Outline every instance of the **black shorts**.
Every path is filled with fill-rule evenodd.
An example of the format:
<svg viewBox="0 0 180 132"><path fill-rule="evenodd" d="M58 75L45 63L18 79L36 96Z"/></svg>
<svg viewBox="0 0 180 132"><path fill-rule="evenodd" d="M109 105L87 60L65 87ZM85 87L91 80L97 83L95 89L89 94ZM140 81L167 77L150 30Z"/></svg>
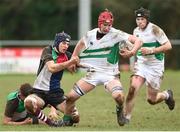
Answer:
<svg viewBox="0 0 180 132"><path fill-rule="evenodd" d="M59 91L48 92L50 91L45 91L37 89L33 89L33 94L35 94L39 97L43 99L45 103L45 104L44 108L45 107L49 104L56 108L56 106L60 104L65 100L66 100L66 97L64 96L64 92L61 88Z"/></svg>
<svg viewBox="0 0 180 132"><path fill-rule="evenodd" d="M35 116L29 113L28 112L25 118L23 118L19 119L14 122L21 122L27 119L27 118L31 118L32 120L32 124L39 124L39 122L38 117Z"/></svg>

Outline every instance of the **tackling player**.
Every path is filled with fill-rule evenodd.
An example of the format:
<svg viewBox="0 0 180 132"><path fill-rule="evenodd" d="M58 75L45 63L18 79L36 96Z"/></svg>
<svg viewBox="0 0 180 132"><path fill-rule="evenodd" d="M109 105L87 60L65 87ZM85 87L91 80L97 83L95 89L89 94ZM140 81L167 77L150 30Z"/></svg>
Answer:
<svg viewBox="0 0 180 132"><path fill-rule="evenodd" d="M62 121L54 121L47 117L41 110L42 109L43 109L49 104L54 107L58 110L64 112L64 105L66 98L64 95L64 92L61 86L60 82L62 78L64 69L70 68L69 67L73 64L77 64L79 60L78 57L73 57L70 59L71 55L69 51L68 53L67 50L69 46L71 37L66 33L62 32L56 34L54 44L46 47L44 49L41 56L39 67L36 80L35 81L33 87L33 94L29 95L25 100L25 106L28 111L43 121L50 126L60 127L64 125ZM78 114L76 109L73 109L71 112L72 115L74 115L74 119L73 122L78 122L79 115L77 115ZM75 115L73 114L75 113L77 114Z"/></svg>

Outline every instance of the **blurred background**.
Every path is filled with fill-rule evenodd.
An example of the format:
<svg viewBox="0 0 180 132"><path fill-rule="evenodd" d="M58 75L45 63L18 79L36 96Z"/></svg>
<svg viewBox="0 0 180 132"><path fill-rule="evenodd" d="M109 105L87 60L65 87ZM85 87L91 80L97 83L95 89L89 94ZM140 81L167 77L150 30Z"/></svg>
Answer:
<svg viewBox="0 0 180 132"><path fill-rule="evenodd" d="M1 0L0 3L0 73L10 73L17 72L32 73L36 72L39 62L39 58L43 47L53 43L54 36L58 32L64 31L70 34L72 38L72 46L68 49L72 52L76 43L87 31L97 27L97 22L99 13L105 9L109 9L113 13L115 20L113 26L118 29L122 30L131 34L136 26L134 12L134 11L140 7L148 8L151 12L150 21L158 25L163 29L173 45L173 50L169 51L166 55L166 62L165 60L166 69L180 70L180 59L178 58L180 54L180 28L179 24L180 20L180 0ZM122 60L120 64L129 66L129 60Z"/></svg>

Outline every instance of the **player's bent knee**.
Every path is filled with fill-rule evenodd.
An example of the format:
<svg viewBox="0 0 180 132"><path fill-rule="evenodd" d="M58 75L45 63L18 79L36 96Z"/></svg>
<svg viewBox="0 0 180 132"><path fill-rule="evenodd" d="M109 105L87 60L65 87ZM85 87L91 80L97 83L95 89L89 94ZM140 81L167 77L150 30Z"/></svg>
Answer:
<svg viewBox="0 0 180 132"><path fill-rule="evenodd" d="M27 112L29 112L33 114L34 114L34 112L37 106L37 100L34 98L28 96L24 101L25 108L29 111Z"/></svg>
<svg viewBox="0 0 180 132"><path fill-rule="evenodd" d="M155 105L156 103L156 101L155 100L147 99L147 102L152 105Z"/></svg>
<svg viewBox="0 0 180 132"><path fill-rule="evenodd" d="M82 89L81 87L76 84L74 84L73 90L79 97L85 95L85 93ZM72 97L71 96L71 98L72 98Z"/></svg>

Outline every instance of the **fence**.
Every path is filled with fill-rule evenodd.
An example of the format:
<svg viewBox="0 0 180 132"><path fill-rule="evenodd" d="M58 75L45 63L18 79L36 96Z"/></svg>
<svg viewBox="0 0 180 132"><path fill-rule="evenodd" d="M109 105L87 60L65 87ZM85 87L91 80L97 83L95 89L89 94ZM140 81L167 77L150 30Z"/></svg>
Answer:
<svg viewBox="0 0 180 132"><path fill-rule="evenodd" d="M37 68L39 63L39 59L41 54L42 48L48 45L53 44L53 41L51 40L3 40L1 41L0 42L0 73L36 73ZM167 52L165 61L166 67L166 68L171 69L180 69L180 61L179 57L180 53L180 40L171 40L172 46L173 44L173 48L171 51ZM72 52L77 42L77 40L73 40L72 42L71 40L71 45L68 50ZM123 63L126 66L129 66L129 60L127 59L121 59L120 65L121 64L123 68ZM126 67L125 67L125 69L129 69Z"/></svg>

